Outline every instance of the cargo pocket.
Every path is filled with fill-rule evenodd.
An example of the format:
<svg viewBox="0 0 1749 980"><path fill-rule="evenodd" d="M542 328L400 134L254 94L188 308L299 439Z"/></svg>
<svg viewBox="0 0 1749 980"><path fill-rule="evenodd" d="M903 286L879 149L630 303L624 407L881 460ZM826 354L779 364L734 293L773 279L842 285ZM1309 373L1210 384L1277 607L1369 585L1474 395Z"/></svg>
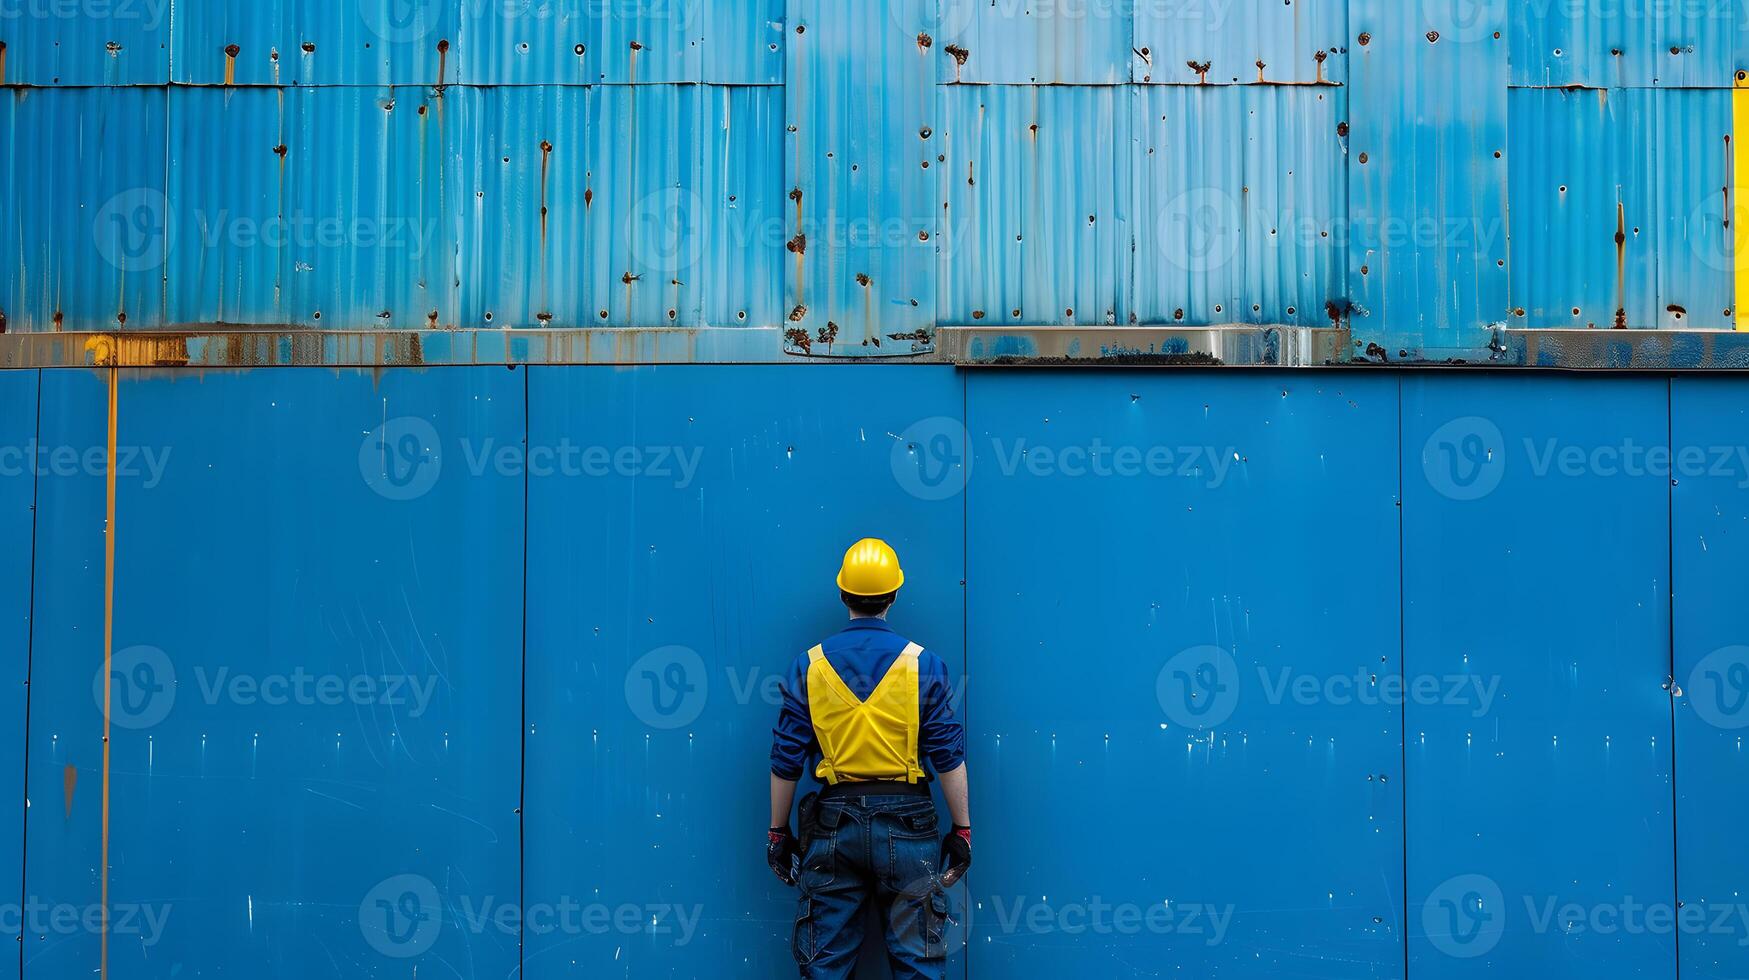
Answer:
<svg viewBox="0 0 1749 980"><path fill-rule="evenodd" d="M948 954L947 945L947 929L950 918L950 908L947 895L941 891L935 891L928 897L923 914L923 929L925 941L925 957L930 960L944 960Z"/></svg>
<svg viewBox="0 0 1749 980"><path fill-rule="evenodd" d="M792 953L797 964L804 969L804 977L806 969L813 961L818 951L815 925L813 919L813 904L811 899L805 895L798 900L798 913L792 933Z"/></svg>

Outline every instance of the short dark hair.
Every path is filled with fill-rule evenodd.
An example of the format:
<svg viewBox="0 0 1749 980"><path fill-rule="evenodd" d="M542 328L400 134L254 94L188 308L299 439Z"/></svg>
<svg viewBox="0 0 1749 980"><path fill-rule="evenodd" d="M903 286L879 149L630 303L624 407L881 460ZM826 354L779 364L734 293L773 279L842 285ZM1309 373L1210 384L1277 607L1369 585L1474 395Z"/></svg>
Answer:
<svg viewBox="0 0 1749 980"><path fill-rule="evenodd" d="M896 600L897 592L876 596L861 596L841 591L841 600L856 615L866 617L878 616L886 612Z"/></svg>

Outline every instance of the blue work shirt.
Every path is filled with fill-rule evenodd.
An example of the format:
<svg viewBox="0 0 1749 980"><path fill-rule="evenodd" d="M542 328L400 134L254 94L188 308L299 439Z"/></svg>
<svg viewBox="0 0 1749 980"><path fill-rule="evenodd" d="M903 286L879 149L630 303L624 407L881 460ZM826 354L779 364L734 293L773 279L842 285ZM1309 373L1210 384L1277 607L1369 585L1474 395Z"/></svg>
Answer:
<svg viewBox="0 0 1749 980"><path fill-rule="evenodd" d="M852 620L846 628L821 643L825 658L858 699L867 699L909 643L882 619L865 618ZM918 657L920 726L918 752L936 774L954 771L965 761L964 728L952 709L954 691L944 661L926 649ZM795 660L782 683L782 701L771 752L771 772L782 779L799 780L821 753L808 706L807 676L811 659L806 651Z"/></svg>

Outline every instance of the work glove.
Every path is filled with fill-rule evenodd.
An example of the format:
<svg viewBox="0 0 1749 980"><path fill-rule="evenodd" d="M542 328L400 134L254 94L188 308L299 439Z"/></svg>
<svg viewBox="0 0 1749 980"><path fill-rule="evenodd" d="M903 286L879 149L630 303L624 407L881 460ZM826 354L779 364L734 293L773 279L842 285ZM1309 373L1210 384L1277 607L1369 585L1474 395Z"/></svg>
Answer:
<svg viewBox="0 0 1749 980"><path fill-rule="evenodd" d="M797 880L795 863L801 856L800 844L788 826L769 828L767 852L768 864L776 876L787 885L794 886Z"/></svg>
<svg viewBox="0 0 1749 980"><path fill-rule="evenodd" d="M940 863L942 870L941 882L944 888L952 888L972 865L971 827L954 824L950 833L942 840Z"/></svg>

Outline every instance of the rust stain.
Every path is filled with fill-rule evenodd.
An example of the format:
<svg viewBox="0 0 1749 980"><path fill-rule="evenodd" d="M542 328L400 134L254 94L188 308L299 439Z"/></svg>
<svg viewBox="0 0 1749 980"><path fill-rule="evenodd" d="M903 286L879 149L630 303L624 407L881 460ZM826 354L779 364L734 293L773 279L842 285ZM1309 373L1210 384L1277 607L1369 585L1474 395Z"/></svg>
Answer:
<svg viewBox="0 0 1749 980"><path fill-rule="evenodd" d="M0 85L5 85L6 65L6 58L7 46L4 41L0 41Z"/></svg>
<svg viewBox="0 0 1749 980"><path fill-rule="evenodd" d="M436 46L439 54L439 68L437 81L435 87L441 92L445 86L447 75L447 56L450 49L450 42L446 39L441 39Z"/></svg>
<svg viewBox="0 0 1749 980"><path fill-rule="evenodd" d="M63 776L64 808L65 816L70 819L72 810L75 790L78 778L78 772L75 766L69 764L64 767Z"/></svg>
<svg viewBox="0 0 1749 980"><path fill-rule="evenodd" d="M1623 329L1627 328L1627 315L1625 309L1625 252L1626 240L1625 205L1618 200L1617 211L1617 225L1615 235L1616 257L1616 302L1615 329Z"/></svg>
<svg viewBox="0 0 1749 980"><path fill-rule="evenodd" d="M1187 61L1187 67L1199 77L1199 84L1207 85L1207 76L1212 68L1212 62L1205 62L1199 63L1195 61Z"/></svg>
<svg viewBox="0 0 1749 980"><path fill-rule="evenodd" d="M956 83L960 80L961 73L970 56L970 50L962 46L950 44L944 48L945 53L955 61Z"/></svg>
<svg viewBox="0 0 1749 980"><path fill-rule="evenodd" d="M240 47L234 43L224 47L226 61L223 84L227 87L234 86L235 82L236 61L240 53Z"/></svg>

